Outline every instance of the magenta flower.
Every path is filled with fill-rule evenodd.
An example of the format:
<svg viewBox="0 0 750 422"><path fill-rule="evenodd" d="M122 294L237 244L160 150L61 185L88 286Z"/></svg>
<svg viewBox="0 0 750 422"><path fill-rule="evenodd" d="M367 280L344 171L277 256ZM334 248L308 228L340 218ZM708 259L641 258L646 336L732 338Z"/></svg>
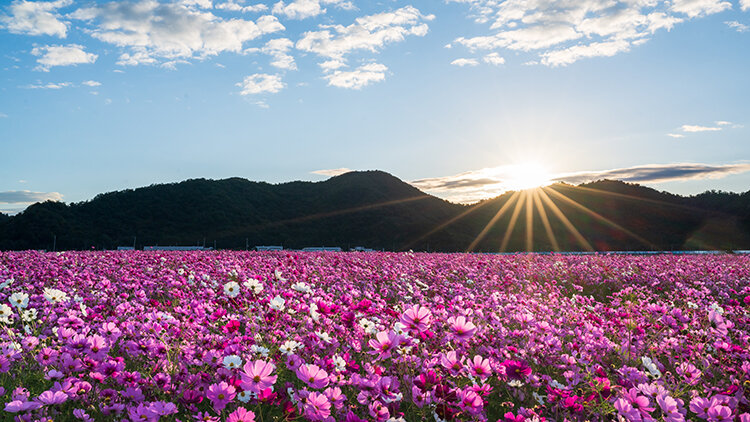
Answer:
<svg viewBox="0 0 750 422"><path fill-rule="evenodd" d="M304 406L304 413L307 418L313 421L321 421L327 418L331 415L331 404L326 396L317 392L311 392L307 397Z"/></svg>
<svg viewBox="0 0 750 422"><path fill-rule="evenodd" d="M456 351L450 351L445 354L441 354L440 361L441 365L449 371L454 376L459 374L463 368L463 361L466 359L464 358L459 359Z"/></svg>
<svg viewBox="0 0 750 422"><path fill-rule="evenodd" d="M246 362L240 375L241 379L240 387L244 390L248 390L258 394L262 391L273 386L277 379L277 375L270 375L275 369L275 367L272 363L261 360L257 360L254 362Z"/></svg>
<svg viewBox="0 0 750 422"><path fill-rule="evenodd" d="M61 391L54 392L50 391L46 391L41 393L37 399L40 402L46 405L51 405L60 404L68 400L68 395Z"/></svg>
<svg viewBox="0 0 750 422"><path fill-rule="evenodd" d="M367 352L371 354L378 354L377 359L386 358L390 357L392 349L400 343L401 337L393 332L382 331L377 333L375 339L371 339L367 344L374 350Z"/></svg>
<svg viewBox="0 0 750 422"><path fill-rule="evenodd" d="M452 336L457 340L461 342L465 341L472 337L477 331L477 327L471 322L466 320L465 316L460 316L456 317L452 317L448 319L449 329Z"/></svg>
<svg viewBox="0 0 750 422"><path fill-rule="evenodd" d="M522 381L532 373L532 369L528 365L526 362L514 360L504 360L500 365L504 367L506 376L511 379Z"/></svg>
<svg viewBox="0 0 750 422"><path fill-rule="evenodd" d="M418 305L408 308L401 316L400 321L409 331L421 332L427 330L431 324L432 314L429 309Z"/></svg>
<svg viewBox="0 0 750 422"><path fill-rule="evenodd" d="M707 413L708 419L709 422L731 422L734 420L731 409L729 407L722 405L715 405L710 408Z"/></svg>
<svg viewBox="0 0 750 422"><path fill-rule="evenodd" d="M227 422L255 422L255 415L253 411L249 411L242 407L238 407L234 412L230 413L227 419Z"/></svg>
<svg viewBox="0 0 750 422"><path fill-rule="evenodd" d="M457 397L459 401L458 407L463 410L473 415L477 415L482 411L483 405L483 400L477 393L472 390L467 388L467 389L457 391Z"/></svg>
<svg viewBox="0 0 750 422"><path fill-rule="evenodd" d="M492 371L490 365L489 360L478 355L468 362L468 367L470 372L473 376L485 379L491 375Z"/></svg>
<svg viewBox="0 0 750 422"><path fill-rule="evenodd" d="M325 388L329 384L328 373L324 370L316 365L310 364L300 365L296 372L297 377L311 387L316 389Z"/></svg>
<svg viewBox="0 0 750 422"><path fill-rule="evenodd" d="M209 386L206 396L212 403L215 410L220 411L224 409L228 403L234 399L236 395L236 391L235 387L228 384L222 381L222 382L213 384Z"/></svg>

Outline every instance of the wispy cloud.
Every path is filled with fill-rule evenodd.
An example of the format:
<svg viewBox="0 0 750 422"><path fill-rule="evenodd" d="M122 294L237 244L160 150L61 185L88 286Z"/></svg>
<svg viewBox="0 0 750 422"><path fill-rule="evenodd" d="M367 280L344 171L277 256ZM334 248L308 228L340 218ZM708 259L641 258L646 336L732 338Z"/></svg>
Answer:
<svg viewBox="0 0 750 422"><path fill-rule="evenodd" d="M480 50L497 52L503 50L531 52L537 55L537 59L528 62L552 67L569 65L581 59L596 57L608 57L630 51L634 47L647 42L657 32L670 30L677 24L721 12L732 8L732 3L724 0L678 0L622 1L580 0L560 2L553 1L493 0L446 0L468 6L468 16L478 24L489 27L484 33L456 38L449 46L462 46L473 52ZM744 8L750 0L741 0Z"/></svg>
<svg viewBox="0 0 750 422"><path fill-rule="evenodd" d="M683 125L681 128L682 131L692 133L698 132L721 131L722 129L723 128L717 126L713 126L689 125Z"/></svg>
<svg viewBox="0 0 750 422"><path fill-rule="evenodd" d="M673 133L668 133L667 136L674 138L684 138L685 136L686 135Z"/></svg>
<svg viewBox="0 0 750 422"><path fill-rule="evenodd" d="M352 170L348 168L339 168L335 169L327 169L317 170L310 172L313 174L321 175L330 177L340 175L346 173L353 171Z"/></svg>
<svg viewBox="0 0 750 422"><path fill-rule="evenodd" d="M268 93L277 93L286 86L282 80L280 75L260 74L255 74L248 76L246 76L242 82L235 84L242 88L240 95L254 95Z"/></svg>
<svg viewBox="0 0 750 422"><path fill-rule="evenodd" d="M459 58L452 61L451 64L457 66L461 67L470 66L476 66L480 63L477 59L471 58Z"/></svg>
<svg viewBox="0 0 750 422"><path fill-rule="evenodd" d="M328 80L328 85L342 88L355 89L360 89L372 83L384 81L386 72L388 69L385 65L377 63L370 63L359 67L351 71L346 71L336 70L324 77Z"/></svg>
<svg viewBox="0 0 750 422"><path fill-rule="evenodd" d="M742 163L715 165L696 163L678 163L674 164L656 164L603 170L587 171L551 175L548 181L578 184L607 179L639 183L660 183L674 181L700 179L716 179L750 171L750 163ZM414 186L424 191L453 202L462 203L470 203L494 197L513 189L514 170L512 165L470 171L449 176L422 179L409 182Z"/></svg>
<svg viewBox="0 0 750 422"><path fill-rule="evenodd" d="M741 23L737 21L726 21L725 24L729 27L736 30L736 31L741 33L743 32L747 32L750 28L749 26Z"/></svg>
<svg viewBox="0 0 750 422"><path fill-rule="evenodd" d="M32 49L31 54L40 57L36 60L39 65L34 69L48 72L53 66L68 66L80 64L94 63L97 59L99 55L92 53L87 53L82 45L72 44L70 45L56 45L36 47Z"/></svg>
<svg viewBox="0 0 750 422"><path fill-rule="evenodd" d="M22 191L8 191L0 192L0 203L7 204L28 204L50 200L55 201L63 201L63 195L57 192L35 192L24 190Z"/></svg>

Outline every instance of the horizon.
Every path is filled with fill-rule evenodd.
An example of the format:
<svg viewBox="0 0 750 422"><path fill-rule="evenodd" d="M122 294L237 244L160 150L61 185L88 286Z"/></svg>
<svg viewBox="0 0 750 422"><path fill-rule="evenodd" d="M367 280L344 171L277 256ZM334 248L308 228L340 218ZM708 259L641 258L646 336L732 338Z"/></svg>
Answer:
<svg viewBox="0 0 750 422"><path fill-rule="evenodd" d="M0 212L17 213L38 200L84 201L99 193L196 178L240 177L277 183L289 180L317 181L349 169L380 168L438 197L464 203L490 198L508 190L560 180L578 182L610 177L682 195L718 190L743 193L750 185L750 147L748 126L750 87L747 78L750 0L685 0L640 2L577 0L558 7L547 3L483 0L357 2L340 0L245 1L239 0L34 1L14 0L0 7L0 93Z"/></svg>
<svg viewBox="0 0 750 422"><path fill-rule="evenodd" d="M43 201L37 201L16 212L0 212L9 216L16 216L32 205L48 201L59 202L66 205L85 203L94 201L97 196L135 190L145 189L155 186L178 184L195 180L220 181L234 179L240 179L252 183L267 183L273 186L295 183L324 183L335 177L341 176L351 173L358 173L381 172L396 178L400 181L416 188L421 192L457 205L474 206L486 201L495 200L508 194L521 193L525 191L537 191L539 187L534 187L523 189L507 190L500 192L496 195L468 202L458 202L421 189L416 183L403 180L397 176L382 170L353 170L343 173L333 175L326 179L314 181L306 180L292 180L272 183L260 180L252 180L236 176L221 179L203 178L192 178L179 181L158 183L99 193L89 198L78 201L65 201L61 199L48 198ZM750 191L750 189L740 192L711 189L688 195L681 194L659 189L635 182L602 178L604 179L589 180L577 183L573 183L562 180L556 180L541 187L553 187L557 185L564 185L574 187L607 182L622 183L626 185L652 189L658 192L680 196L686 198L712 192L741 195ZM22 192L9 192L16 195Z"/></svg>

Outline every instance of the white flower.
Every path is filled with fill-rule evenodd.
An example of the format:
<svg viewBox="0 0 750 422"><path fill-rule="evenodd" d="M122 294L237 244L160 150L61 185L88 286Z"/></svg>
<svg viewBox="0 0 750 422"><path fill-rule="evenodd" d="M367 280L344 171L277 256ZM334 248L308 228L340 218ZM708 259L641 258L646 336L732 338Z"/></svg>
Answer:
<svg viewBox="0 0 750 422"><path fill-rule="evenodd" d="M693 309L697 309L698 307L699 306L695 303L691 301L688 301L687 304L687 306Z"/></svg>
<svg viewBox="0 0 750 422"><path fill-rule="evenodd" d="M544 405L544 397L535 392L532 393L532 394L534 398L539 404L540 405Z"/></svg>
<svg viewBox="0 0 750 422"><path fill-rule="evenodd" d="M18 308L27 308L29 300L29 295L22 292L18 292L11 295L9 299L10 303L14 306Z"/></svg>
<svg viewBox="0 0 750 422"><path fill-rule="evenodd" d="M511 387L521 387L525 384L519 380L512 380L507 384Z"/></svg>
<svg viewBox="0 0 750 422"><path fill-rule="evenodd" d="M320 317L320 313L318 311L318 307L316 303L311 303L310 306L310 314L312 318L315 322L319 322Z"/></svg>
<svg viewBox="0 0 750 422"><path fill-rule="evenodd" d="M225 283L223 288L224 290L224 294L229 297L232 298L236 297L240 292L240 287L238 283L234 281L232 281Z"/></svg>
<svg viewBox="0 0 750 422"><path fill-rule="evenodd" d="M393 326L393 330L396 334L407 337L409 336L405 330L407 327L403 324L401 322L397 321Z"/></svg>
<svg viewBox="0 0 750 422"><path fill-rule="evenodd" d="M712 309L717 313L721 315L723 315L725 310L716 303L713 303L711 306Z"/></svg>
<svg viewBox="0 0 750 422"><path fill-rule="evenodd" d="M292 354L302 345L298 342L293 340L287 340L281 345L279 349L281 353L288 356Z"/></svg>
<svg viewBox="0 0 750 422"><path fill-rule="evenodd" d="M285 299L277 295L277 296L272 299L269 304L270 308L279 311L283 311L285 308Z"/></svg>
<svg viewBox="0 0 750 422"><path fill-rule="evenodd" d="M275 270L274 275L275 279L281 281L286 281L286 279L282 277L282 273L281 270L277 270L279 269Z"/></svg>
<svg viewBox="0 0 750 422"><path fill-rule="evenodd" d="M242 364L242 360L240 356L236 355L228 355L230 356L225 356L223 359L223 366L227 369L233 369L241 367Z"/></svg>
<svg viewBox="0 0 750 422"><path fill-rule="evenodd" d="M46 300L51 303L55 304L56 303L60 303L68 300L68 294L58 289L45 288L43 293Z"/></svg>
<svg viewBox="0 0 750 422"><path fill-rule="evenodd" d="M0 322L7 323L5 324L9 324L11 323L11 319L13 315L12 308L9 306L5 304L0 304Z"/></svg>
<svg viewBox="0 0 750 422"><path fill-rule="evenodd" d="M310 293L312 289L309 285L304 282L297 282L292 285L291 288L299 292L308 293Z"/></svg>
<svg viewBox="0 0 750 422"><path fill-rule="evenodd" d="M183 275L185 271L183 270L185 269L181 268L177 270L177 271L179 275Z"/></svg>
<svg viewBox="0 0 750 422"><path fill-rule="evenodd" d="M0 289L2 289L14 283L14 278L8 278L10 279L6 279L3 283L0 283Z"/></svg>
<svg viewBox="0 0 750 422"><path fill-rule="evenodd" d="M195 283L195 278L194 274L190 273L187 279L187 280L189 284L194 285Z"/></svg>
<svg viewBox="0 0 750 422"><path fill-rule="evenodd" d="M316 331L315 333L318 338L322 341L327 342L325 343L330 343L332 339L331 338L328 333L327 333L323 331Z"/></svg>
<svg viewBox="0 0 750 422"><path fill-rule="evenodd" d="M371 334L378 332L375 323L365 318L362 318L358 323L360 326L366 333Z"/></svg>
<svg viewBox="0 0 750 422"><path fill-rule="evenodd" d="M657 379L661 378L662 374L656 365L652 360L650 357L642 357L641 360L645 368L649 371L651 376L656 379Z"/></svg>
<svg viewBox="0 0 750 422"><path fill-rule="evenodd" d="M242 391L236 395L237 398L240 402L245 403L249 402L253 397L252 396L252 392L245 390L246 391Z"/></svg>
<svg viewBox="0 0 750 422"><path fill-rule="evenodd" d="M346 366L346 362L344 359L337 355L335 355L333 359L333 362L335 366L335 370L338 372L341 372L345 370Z"/></svg>
<svg viewBox="0 0 750 422"><path fill-rule="evenodd" d="M263 291L263 286L261 282L259 280L251 278L251 279L246 280L243 284L245 287L251 290L256 294L258 294Z"/></svg>
<svg viewBox="0 0 750 422"><path fill-rule="evenodd" d="M23 310L22 319L25 322L32 322L37 320L37 317L38 313L36 309L31 308L24 311ZM8 306L3 304L2 306Z"/></svg>
<svg viewBox="0 0 750 422"><path fill-rule="evenodd" d="M268 356L270 351L268 348L261 346L256 345L252 345L250 348L251 352L259 354L263 357L267 357Z"/></svg>

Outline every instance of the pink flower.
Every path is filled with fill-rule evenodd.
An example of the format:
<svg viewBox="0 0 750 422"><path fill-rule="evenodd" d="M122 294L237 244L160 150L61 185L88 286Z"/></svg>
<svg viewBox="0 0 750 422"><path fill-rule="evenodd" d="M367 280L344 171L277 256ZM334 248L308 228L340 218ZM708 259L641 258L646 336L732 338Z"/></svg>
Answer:
<svg viewBox="0 0 750 422"><path fill-rule="evenodd" d="M316 365L310 364L306 364L300 366L297 370L297 377L312 388L323 388L327 386L329 382L328 377L328 373L324 370Z"/></svg>
<svg viewBox="0 0 750 422"><path fill-rule="evenodd" d="M452 317L448 319L449 329L452 336L457 340L462 342L467 340L475 334L478 328L471 322L466 320L465 316L459 316L457 317Z"/></svg>
<svg viewBox="0 0 750 422"><path fill-rule="evenodd" d="M532 373L532 369L526 363L522 361L510 360L506 360L499 364L505 368L505 374L508 378L522 381Z"/></svg>
<svg viewBox="0 0 750 422"><path fill-rule="evenodd" d="M483 406L483 402L482 398L471 389L467 389L463 390L457 390L457 397L459 401L458 406L463 410L473 415L481 413Z"/></svg>
<svg viewBox="0 0 750 422"><path fill-rule="evenodd" d="M449 371L453 375L457 375L462 371L464 358L459 359L456 351L450 351L446 354L442 354L440 360L441 365Z"/></svg>
<svg viewBox="0 0 750 422"><path fill-rule="evenodd" d="M238 407L234 412L230 413L227 419L227 422L255 422L255 415L253 411L249 411L242 407Z"/></svg>
<svg viewBox="0 0 750 422"><path fill-rule="evenodd" d="M307 397L304 406L304 413L307 418L313 421L321 421L329 417L331 413L330 408L331 408L331 404L326 396L317 392L311 392Z"/></svg>
<svg viewBox="0 0 750 422"><path fill-rule="evenodd" d="M374 349L373 351L369 351L370 354L377 354L378 359L390 357L392 349L397 346L401 340L400 336L392 332L382 331L376 334L376 339L371 339L368 343L370 347Z"/></svg>
<svg viewBox="0 0 750 422"><path fill-rule="evenodd" d="M411 331L421 332L427 330L431 323L432 315L429 309L418 305L415 305L404 312L399 321Z"/></svg>
<svg viewBox="0 0 750 422"><path fill-rule="evenodd" d="M61 391L54 392L50 391L46 391L39 395L37 400L46 405L51 405L60 404L68 400L68 395Z"/></svg>
<svg viewBox="0 0 750 422"><path fill-rule="evenodd" d="M482 358L481 356L477 355L469 362L468 367L471 374L476 377L480 377L481 379L485 379L491 375L492 371L488 359Z"/></svg>
<svg viewBox="0 0 750 422"><path fill-rule="evenodd" d="M222 382L213 384L209 386L206 396L212 403L215 410L220 411L224 409L228 403L234 399L236 395L236 391L235 387L228 384L222 381Z"/></svg>
<svg viewBox="0 0 750 422"><path fill-rule="evenodd" d="M261 360L257 360L254 362L246 362L240 375L241 379L240 387L244 390L248 390L255 393L259 393L264 390L273 386L277 379L277 375L270 375L275 370L275 366L272 363Z"/></svg>
<svg viewBox="0 0 750 422"><path fill-rule="evenodd" d="M715 405L709 409L707 413L709 422L730 422L734 420L731 409L729 407L721 405Z"/></svg>

